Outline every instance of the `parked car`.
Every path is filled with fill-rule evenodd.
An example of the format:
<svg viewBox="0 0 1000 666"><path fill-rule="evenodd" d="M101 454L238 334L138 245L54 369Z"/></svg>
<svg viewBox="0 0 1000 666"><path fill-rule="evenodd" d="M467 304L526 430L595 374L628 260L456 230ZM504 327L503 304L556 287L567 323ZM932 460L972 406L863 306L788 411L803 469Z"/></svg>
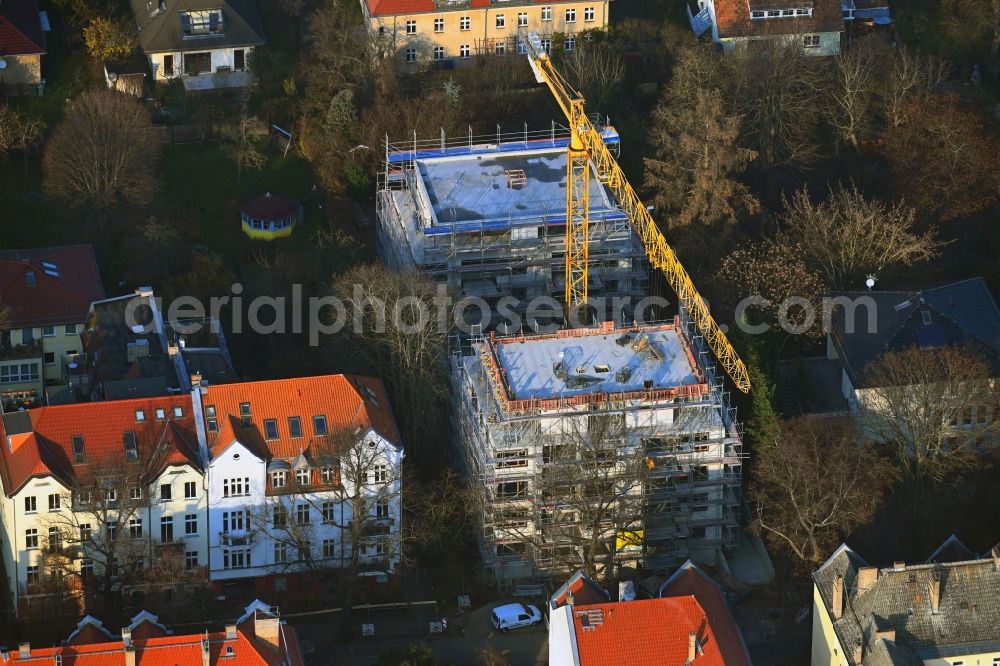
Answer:
<svg viewBox="0 0 1000 666"><path fill-rule="evenodd" d="M513 628L536 625L542 621L542 614L537 606L518 603L512 603L494 608L491 613L491 619L494 627L501 632L505 632Z"/></svg>

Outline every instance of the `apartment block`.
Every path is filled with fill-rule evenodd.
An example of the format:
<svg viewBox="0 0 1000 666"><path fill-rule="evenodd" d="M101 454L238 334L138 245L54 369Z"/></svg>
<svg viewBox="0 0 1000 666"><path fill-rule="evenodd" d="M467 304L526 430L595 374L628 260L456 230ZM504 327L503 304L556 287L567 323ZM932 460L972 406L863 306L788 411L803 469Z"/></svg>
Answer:
<svg viewBox="0 0 1000 666"><path fill-rule="evenodd" d="M569 51L576 48L578 33L588 30L605 28L608 24L609 0L563 1L505 0L361 0L361 7L370 33L389 52L397 55L406 64L430 61L437 67L448 69L469 63L474 56L492 55L496 56L523 55L527 53L523 35L529 33L539 33L544 49L552 51L554 38L559 38L557 46Z"/></svg>
<svg viewBox="0 0 1000 666"><path fill-rule="evenodd" d="M482 491L481 558L498 582L570 572L588 559L599 572L611 566L659 568L674 566L690 558L700 562L716 563L724 549L738 545L742 457L741 435L713 369L699 351L701 341L679 320L661 326L617 327L611 322L595 328L561 330L547 334L477 337L451 358L454 427L471 484Z"/></svg>

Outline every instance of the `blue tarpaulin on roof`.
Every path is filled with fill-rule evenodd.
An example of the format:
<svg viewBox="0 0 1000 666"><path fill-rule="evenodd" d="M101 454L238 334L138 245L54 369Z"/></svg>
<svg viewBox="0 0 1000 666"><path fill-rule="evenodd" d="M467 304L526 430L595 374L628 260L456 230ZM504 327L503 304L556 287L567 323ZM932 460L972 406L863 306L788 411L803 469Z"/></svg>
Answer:
<svg viewBox="0 0 1000 666"><path fill-rule="evenodd" d="M700 12L696 15L691 15L690 8L688 11L690 21L692 29L696 37L699 37L711 28L712 22L710 13L707 6L702 8Z"/></svg>
<svg viewBox="0 0 1000 666"><path fill-rule="evenodd" d="M880 8L866 9L856 9L853 16L857 19L872 19L877 25L887 25L891 23L891 18L889 8L885 7Z"/></svg>

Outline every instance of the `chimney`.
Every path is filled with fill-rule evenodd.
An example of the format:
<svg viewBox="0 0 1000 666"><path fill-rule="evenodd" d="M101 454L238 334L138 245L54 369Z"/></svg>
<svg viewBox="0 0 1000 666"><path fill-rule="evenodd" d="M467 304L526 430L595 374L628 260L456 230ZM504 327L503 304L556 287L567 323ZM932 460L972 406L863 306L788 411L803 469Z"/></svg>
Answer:
<svg viewBox="0 0 1000 666"><path fill-rule="evenodd" d="M132 644L131 630L128 626L124 628L122 628L121 633L122 641L125 647L131 646Z"/></svg>
<svg viewBox="0 0 1000 666"><path fill-rule="evenodd" d="M211 666L210 661L210 644L206 633L205 638L203 638L201 642L201 646L202 666Z"/></svg>
<svg viewBox="0 0 1000 666"><path fill-rule="evenodd" d="M940 580L937 574L933 572L929 585L929 592L932 614L939 614L940 590Z"/></svg>
<svg viewBox="0 0 1000 666"><path fill-rule="evenodd" d="M697 649L697 642L695 632L689 632L688 645L688 657L685 666L691 666L695 661Z"/></svg>
<svg viewBox="0 0 1000 666"><path fill-rule="evenodd" d="M168 346L168 356L172 357L177 355L179 352L179 347L176 345L172 344Z"/></svg>
<svg viewBox="0 0 1000 666"><path fill-rule="evenodd" d="M839 620L843 613L844 599L843 600L844 584L844 578L838 573L835 577L833 582L832 597L832 615L835 620Z"/></svg>
<svg viewBox="0 0 1000 666"><path fill-rule="evenodd" d="M227 641L237 640L237 629L236 624L227 624L225 627L225 636Z"/></svg>
<svg viewBox="0 0 1000 666"><path fill-rule="evenodd" d="M201 386L202 376L200 373L197 372L190 375L190 381L192 388Z"/></svg>
<svg viewBox="0 0 1000 666"><path fill-rule="evenodd" d="M574 596L572 590L571 590L567 592L566 599L566 605L570 606L570 607L574 606L575 601Z"/></svg>
<svg viewBox="0 0 1000 666"><path fill-rule="evenodd" d="M904 571L906 568L906 563L902 561L897 561L893 563L893 571L898 572Z"/></svg>
<svg viewBox="0 0 1000 666"><path fill-rule="evenodd" d="M878 579L879 571L878 567L863 567L858 569L857 578L857 585L858 593L860 594L869 590L874 586Z"/></svg>
<svg viewBox="0 0 1000 666"><path fill-rule="evenodd" d="M891 642L895 642L895 630L886 630L884 631L876 631L876 639L884 639Z"/></svg>
<svg viewBox="0 0 1000 666"><path fill-rule="evenodd" d="M23 642L19 644L19 658L23 659L27 659L31 657L31 647L29 642Z"/></svg>
<svg viewBox="0 0 1000 666"><path fill-rule="evenodd" d="M136 656L136 649L134 645L130 643L125 646L125 666L136 666L137 661Z"/></svg>
<svg viewBox="0 0 1000 666"><path fill-rule="evenodd" d="M266 616L256 611L254 618L254 631L257 638L269 644L276 650L280 649L280 619L275 616Z"/></svg>

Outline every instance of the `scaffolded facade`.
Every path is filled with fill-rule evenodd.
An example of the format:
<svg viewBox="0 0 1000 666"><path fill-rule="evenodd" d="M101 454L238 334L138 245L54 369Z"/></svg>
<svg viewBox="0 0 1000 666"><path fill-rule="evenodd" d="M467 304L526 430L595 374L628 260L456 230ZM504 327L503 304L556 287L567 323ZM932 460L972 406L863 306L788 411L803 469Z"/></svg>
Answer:
<svg viewBox="0 0 1000 666"><path fill-rule="evenodd" d="M723 389L696 333L678 317L671 324L620 328L609 322L598 328L572 329L525 336L478 336L453 353L451 361L454 429L472 487L481 489L482 530L479 536L482 560L498 582L553 576L582 565L596 542L604 545L590 552L595 571L621 565L655 570L691 560L713 564L721 549L739 544L742 452L741 435ZM604 441L593 445L595 427L602 432Z"/></svg>
<svg viewBox="0 0 1000 666"><path fill-rule="evenodd" d="M397 144L386 143L385 168L380 178L377 201L379 255L384 263L403 272L417 271L446 286L456 298L479 297L494 307L504 295L518 299L514 311L523 311L530 300L542 296L562 299L565 286L566 163L568 132L553 125L550 131L450 138ZM649 269L642 244L605 187L595 180L591 185L590 264L590 293L595 297L641 298L647 294ZM619 136L611 129L603 130L607 144L617 146Z"/></svg>

